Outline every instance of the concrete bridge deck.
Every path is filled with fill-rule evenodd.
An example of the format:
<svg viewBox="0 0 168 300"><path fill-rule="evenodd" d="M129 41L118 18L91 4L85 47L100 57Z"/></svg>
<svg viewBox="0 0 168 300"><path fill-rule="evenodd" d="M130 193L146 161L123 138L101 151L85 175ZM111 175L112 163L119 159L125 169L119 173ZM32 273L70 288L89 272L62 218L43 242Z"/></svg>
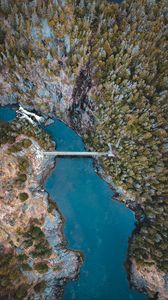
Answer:
<svg viewBox="0 0 168 300"><path fill-rule="evenodd" d="M98 156L99 157L103 156L114 157L114 155L111 151L107 152L74 152L70 151L72 152L66 151L67 152L63 151L52 151L50 152L43 152L45 156L46 155L57 156L61 157L65 156L69 157L67 156L72 156L89 157L94 157Z"/></svg>

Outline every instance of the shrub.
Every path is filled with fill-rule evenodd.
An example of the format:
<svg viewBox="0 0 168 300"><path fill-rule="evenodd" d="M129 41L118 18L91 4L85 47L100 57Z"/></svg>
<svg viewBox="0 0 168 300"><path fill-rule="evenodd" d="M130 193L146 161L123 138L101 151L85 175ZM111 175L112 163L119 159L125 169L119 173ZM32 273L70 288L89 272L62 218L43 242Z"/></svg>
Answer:
<svg viewBox="0 0 168 300"><path fill-rule="evenodd" d="M36 218L33 218L32 221L34 224L40 225L40 220Z"/></svg>
<svg viewBox="0 0 168 300"><path fill-rule="evenodd" d="M20 143L16 143L14 144L9 148L10 152L18 152L22 150L22 144Z"/></svg>
<svg viewBox="0 0 168 300"><path fill-rule="evenodd" d="M29 197L27 193L23 192L19 194L19 199L23 202L27 200L28 198Z"/></svg>
<svg viewBox="0 0 168 300"><path fill-rule="evenodd" d="M41 228L37 226L31 225L30 230L29 231L32 237L37 239L41 238L45 236L44 232L41 230Z"/></svg>
<svg viewBox="0 0 168 300"><path fill-rule="evenodd" d="M25 254L20 254L17 256L17 260L20 262L24 262L23 261L27 260L28 256Z"/></svg>
<svg viewBox="0 0 168 300"><path fill-rule="evenodd" d="M50 248L44 248L42 245L40 249L40 247L37 249L36 247L35 250L31 252L31 255L35 258L39 257L44 258L49 258L47 257L51 256L52 252L52 249Z"/></svg>
<svg viewBox="0 0 168 300"><path fill-rule="evenodd" d="M27 291L29 286L26 284L21 284L23 285L19 286L17 291L16 292L16 298L14 299L24 299L27 294Z"/></svg>
<svg viewBox="0 0 168 300"><path fill-rule="evenodd" d="M0 29L0 44L3 44L5 40L6 34L3 30Z"/></svg>
<svg viewBox="0 0 168 300"><path fill-rule="evenodd" d="M61 264L58 264L53 267L53 271L57 272L62 270L62 268Z"/></svg>
<svg viewBox="0 0 168 300"><path fill-rule="evenodd" d="M35 292L38 293L43 293L46 286L46 281L44 280L40 282L34 287Z"/></svg>
<svg viewBox="0 0 168 300"><path fill-rule="evenodd" d="M33 244L33 240L31 239L26 240L24 242L24 246L26 249L32 246Z"/></svg>
<svg viewBox="0 0 168 300"><path fill-rule="evenodd" d="M48 209L47 209L49 213L52 213L53 210L56 209L56 205L49 197L48 202Z"/></svg>
<svg viewBox="0 0 168 300"><path fill-rule="evenodd" d="M19 168L20 172L26 172L29 166L29 163L27 158L26 157L22 157L18 159L19 161Z"/></svg>
<svg viewBox="0 0 168 300"><path fill-rule="evenodd" d="M13 253L11 252L4 254L3 252L1 253L0 254L0 267L2 267L3 265L7 266L5 265L9 264L13 257Z"/></svg>
<svg viewBox="0 0 168 300"><path fill-rule="evenodd" d="M31 265L30 267L28 263L23 263L21 266L22 270L25 271L31 271L32 270Z"/></svg>
<svg viewBox="0 0 168 300"><path fill-rule="evenodd" d="M48 265L45 263L37 263L35 264L34 265L34 269L40 273L42 274L47 272L48 270Z"/></svg>
<svg viewBox="0 0 168 300"><path fill-rule="evenodd" d="M11 145L14 141L15 143L15 137L11 135L11 128L9 123L4 122L0 120L0 144L10 143Z"/></svg>
<svg viewBox="0 0 168 300"><path fill-rule="evenodd" d="M27 178L26 174L22 173L19 173L17 178L16 179L16 183L20 184L25 182L27 179Z"/></svg>
<svg viewBox="0 0 168 300"><path fill-rule="evenodd" d="M26 148L30 147L32 143L30 139L25 139L21 142L23 143L23 147Z"/></svg>
<svg viewBox="0 0 168 300"><path fill-rule="evenodd" d="M9 152L18 152L22 150L24 148L28 148L32 143L30 139L25 139L12 145L9 150L11 151Z"/></svg>

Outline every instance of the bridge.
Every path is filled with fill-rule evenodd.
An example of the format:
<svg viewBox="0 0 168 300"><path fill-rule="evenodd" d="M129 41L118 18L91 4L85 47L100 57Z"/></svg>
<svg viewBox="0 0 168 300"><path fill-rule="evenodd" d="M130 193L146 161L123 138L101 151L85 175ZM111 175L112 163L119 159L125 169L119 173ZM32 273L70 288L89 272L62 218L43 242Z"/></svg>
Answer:
<svg viewBox="0 0 168 300"><path fill-rule="evenodd" d="M78 157L99 157L104 156L111 157L115 157L115 156L112 150L112 145L109 143L108 142L109 150L108 152L86 152L88 151L83 152L61 151L57 151L45 152L44 150L43 154L46 155L54 156L59 157L71 157L69 156ZM18 110L16 111L20 118L24 118L34 125L35 123L33 119L34 119L39 123L43 122L44 121L43 117L41 117L37 115L34 113L30 112L25 109L20 105Z"/></svg>
<svg viewBox="0 0 168 300"><path fill-rule="evenodd" d="M114 153L113 153L111 144L107 144L109 145L109 151L107 152L89 152L85 151L85 152L62 151L56 151L44 152L43 151L44 155L49 155L59 157L71 157L69 156L78 157L99 157L104 156L111 157L115 157Z"/></svg>

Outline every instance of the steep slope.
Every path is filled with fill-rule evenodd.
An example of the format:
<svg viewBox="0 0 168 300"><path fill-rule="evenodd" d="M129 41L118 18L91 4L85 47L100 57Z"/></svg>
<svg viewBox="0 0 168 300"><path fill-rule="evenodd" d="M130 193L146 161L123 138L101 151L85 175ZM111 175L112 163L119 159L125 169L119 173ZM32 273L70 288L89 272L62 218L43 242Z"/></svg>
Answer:
<svg viewBox="0 0 168 300"><path fill-rule="evenodd" d="M151 296L155 295L166 300L168 291L167 281L168 277L168 259L166 250L168 245L168 226L166 218L168 212L167 157L167 105L168 87L167 68L168 64L167 33L168 4L166 0L157 1L153 0L126 1L121 4L110 4L106 1L41 1L28 3L24 1L1 1L1 30L0 35L1 63L1 96L0 100L2 104L20 102L30 109L34 108L38 111L45 114L55 114L63 119L77 130L83 137L88 148L100 151L107 150L107 142L112 143L116 153L116 160L100 159L99 164L99 172L111 184L116 187L121 199L132 208L138 210L141 216L138 220L138 230L133 236L129 251L131 282L138 288L147 290ZM151 276L155 271L156 277Z"/></svg>

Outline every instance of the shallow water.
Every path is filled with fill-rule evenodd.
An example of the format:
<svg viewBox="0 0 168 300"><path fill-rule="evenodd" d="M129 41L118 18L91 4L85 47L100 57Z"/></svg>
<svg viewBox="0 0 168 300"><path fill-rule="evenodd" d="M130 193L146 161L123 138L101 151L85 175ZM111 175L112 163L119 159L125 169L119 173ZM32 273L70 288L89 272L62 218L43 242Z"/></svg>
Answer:
<svg viewBox="0 0 168 300"><path fill-rule="evenodd" d="M135 217L133 213L122 204L116 201L112 200L113 192L109 187L94 171L91 159L85 158L60 158L56 160L56 167L46 181L45 187L57 204L65 219L65 235L67 239L69 248L82 251L84 255L84 260L78 280L66 284L63 300L130 300L144 300L148 298L140 293L129 289L126 271L124 267L124 263L126 258L128 243L128 238L134 228ZM56 141L58 150L76 150L81 151L85 148L81 139L75 132L57 119L56 122L45 129L52 137ZM11 121L15 116L15 112L7 107L5 108L0 108L0 119Z"/></svg>

